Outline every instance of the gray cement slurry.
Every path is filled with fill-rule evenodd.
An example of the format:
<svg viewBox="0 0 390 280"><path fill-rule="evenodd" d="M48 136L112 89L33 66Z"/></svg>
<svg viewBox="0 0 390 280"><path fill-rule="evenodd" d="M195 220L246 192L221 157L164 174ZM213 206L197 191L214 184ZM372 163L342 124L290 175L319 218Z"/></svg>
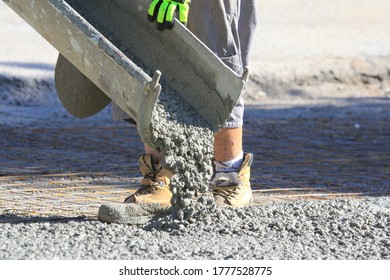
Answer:
<svg viewBox="0 0 390 280"><path fill-rule="evenodd" d="M171 179L170 187L173 194L172 203L175 209L170 216L162 217L150 224L148 228L176 228L188 225L194 218L195 212L199 211L200 203L205 207L213 203L212 197L209 193L209 184L213 171L212 163L213 155L213 132L208 128L208 124L188 105L182 101L180 97L166 91L161 93L158 104L155 108L152 121L154 142L159 151L163 153L162 165L174 173Z"/></svg>
<svg viewBox="0 0 390 280"><path fill-rule="evenodd" d="M133 226L118 224L107 224L89 220L73 220L69 219L47 220L38 217L34 222L0 223L0 259L178 259L335 259L390 259L390 201L388 197L371 197L363 199L343 199L319 201L297 201L249 207L244 209L227 209L221 211L215 207L210 216L205 216L186 227L165 231L152 229L148 230L141 226Z"/></svg>

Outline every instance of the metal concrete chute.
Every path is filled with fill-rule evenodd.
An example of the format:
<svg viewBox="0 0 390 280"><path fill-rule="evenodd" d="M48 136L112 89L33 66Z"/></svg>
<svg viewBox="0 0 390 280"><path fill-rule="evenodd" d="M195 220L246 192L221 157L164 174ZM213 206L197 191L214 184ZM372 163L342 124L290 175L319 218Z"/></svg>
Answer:
<svg viewBox="0 0 390 280"><path fill-rule="evenodd" d="M161 90L168 90L179 95L199 113L211 126L214 131L219 130L242 94L246 83L247 73L242 77L238 76L229 68L186 28L177 22L172 30L162 32L157 30L154 24L150 24L146 17L149 0L91 0L87 1L69 0L2 0L9 6L36 30L60 52L56 72L56 79L58 94L64 105L71 113L78 117L85 117L93 114L105 107L112 100L131 117L137 121L137 127L143 141L151 145L151 115Z"/></svg>

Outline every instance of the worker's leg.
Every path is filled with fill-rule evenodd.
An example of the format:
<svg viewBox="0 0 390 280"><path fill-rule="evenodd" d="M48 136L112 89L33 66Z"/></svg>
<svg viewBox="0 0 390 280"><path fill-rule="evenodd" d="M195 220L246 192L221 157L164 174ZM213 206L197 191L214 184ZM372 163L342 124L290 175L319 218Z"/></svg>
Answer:
<svg viewBox="0 0 390 280"><path fill-rule="evenodd" d="M214 136L214 156L215 160L221 162L225 162L233 159L237 157L241 153L242 149L242 127L237 128L224 128ZM149 146L150 145L145 144L145 153L151 155L154 162L158 162L160 160L161 156L156 150Z"/></svg>
<svg viewBox="0 0 390 280"><path fill-rule="evenodd" d="M231 160L239 156L243 149L242 146L242 126L237 128L223 128L220 132L215 135L214 140L214 157L216 161L222 162L226 162Z"/></svg>
<svg viewBox="0 0 390 280"><path fill-rule="evenodd" d="M243 75L243 70L248 64L248 58L251 42L253 38L256 22L256 13L255 0L218 0L214 1L204 0L193 1L191 14L188 25L189 29L197 36L228 66L239 75ZM213 188L213 193L217 203L237 207L246 206L250 204L252 199L252 191L250 185L250 168L253 158L252 154L248 153L244 154L242 142L244 106L243 98L241 98L220 132L216 134L214 139L215 171L211 184Z"/></svg>
<svg viewBox="0 0 390 280"><path fill-rule="evenodd" d="M158 151L157 151L148 145L144 143L145 153L151 155L152 158L154 163L156 163L160 161L161 157L161 156Z"/></svg>
<svg viewBox="0 0 390 280"><path fill-rule="evenodd" d="M228 66L240 76L243 72L243 60L240 47L242 43L239 36L239 22L241 7L241 0L220 0L216 1L202 0L193 1L191 7L188 28L200 39ZM243 115L244 109L243 98L241 98L232 112L230 117L226 122L223 129L219 133L215 135L215 175L213 181L217 189L219 186L220 175L226 172L237 173L237 177L245 183L235 182L234 191L222 189L216 196L217 201L234 206L246 206L251 196L251 190L249 184L249 168L253 157L249 154L243 154L242 143L242 135ZM139 164L142 166L150 166L151 171L161 167L158 163L160 155L149 146L145 145L145 151L150 157L150 164ZM223 194L227 191L234 197L227 197ZM244 3L254 3L254 0L245 0ZM223 201L219 198L219 194L223 195L224 199ZM127 199L129 203L133 199Z"/></svg>
<svg viewBox="0 0 390 280"><path fill-rule="evenodd" d="M238 74L242 75L244 66L248 63L249 44L253 34L255 23L254 11L255 0L245 0L243 7L240 0L220 0L216 1L202 0L196 0L191 6L191 12L188 27L198 37L228 66ZM243 98L241 98L233 110L229 118L224 125L223 129L215 135L214 142L215 172L212 183L214 187L214 197L218 203L237 207L250 205L252 197L252 191L250 187L250 166L252 162L252 154L243 154L242 139L242 132L244 108ZM145 145L145 152L153 157L153 161L157 162L160 158L160 154L149 146ZM240 13L243 9L246 18L240 23ZM245 30L244 38L240 41L239 30ZM241 53L241 44L244 44L244 58ZM226 177L231 177L230 182L226 183ZM246 31L241 25L248 25Z"/></svg>

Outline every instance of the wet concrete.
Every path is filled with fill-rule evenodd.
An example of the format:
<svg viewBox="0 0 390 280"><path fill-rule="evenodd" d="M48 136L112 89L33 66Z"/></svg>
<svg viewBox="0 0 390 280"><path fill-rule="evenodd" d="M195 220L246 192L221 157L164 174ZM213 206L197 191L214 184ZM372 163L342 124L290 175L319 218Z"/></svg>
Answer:
<svg viewBox="0 0 390 280"><path fill-rule="evenodd" d="M213 172L212 162L213 156L213 132L209 129L209 124L197 114L191 107L184 103L181 98L168 92L163 92L160 98L160 103L155 112L153 119L154 140L161 153L164 155L162 164L176 175L172 178L173 204L182 208L190 205L191 200L205 192L209 191L208 183Z"/></svg>

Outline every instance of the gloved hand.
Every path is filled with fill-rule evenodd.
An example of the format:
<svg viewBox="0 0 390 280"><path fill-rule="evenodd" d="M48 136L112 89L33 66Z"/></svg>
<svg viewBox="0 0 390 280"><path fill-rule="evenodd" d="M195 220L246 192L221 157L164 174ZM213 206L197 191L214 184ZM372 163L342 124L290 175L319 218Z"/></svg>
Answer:
<svg viewBox="0 0 390 280"><path fill-rule="evenodd" d="M149 7L148 12L148 19L152 22L157 19L157 28L160 30L164 30L164 28L171 29L174 23L174 18L178 18L178 20L186 26L188 18L189 10L189 6L192 0L153 0Z"/></svg>

